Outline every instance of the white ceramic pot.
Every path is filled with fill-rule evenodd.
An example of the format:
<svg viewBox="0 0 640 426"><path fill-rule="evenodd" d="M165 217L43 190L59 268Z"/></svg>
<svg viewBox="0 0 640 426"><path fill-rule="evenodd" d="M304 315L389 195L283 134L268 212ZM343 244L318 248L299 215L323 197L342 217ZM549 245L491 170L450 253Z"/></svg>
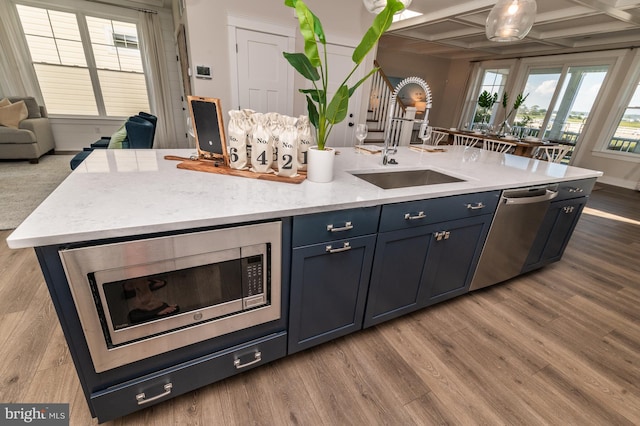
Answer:
<svg viewBox="0 0 640 426"><path fill-rule="evenodd" d="M313 146L309 148L307 155L307 178L309 181L323 183L329 182L333 180L333 175L335 155L335 150L325 146L325 150L319 150L317 146Z"/></svg>

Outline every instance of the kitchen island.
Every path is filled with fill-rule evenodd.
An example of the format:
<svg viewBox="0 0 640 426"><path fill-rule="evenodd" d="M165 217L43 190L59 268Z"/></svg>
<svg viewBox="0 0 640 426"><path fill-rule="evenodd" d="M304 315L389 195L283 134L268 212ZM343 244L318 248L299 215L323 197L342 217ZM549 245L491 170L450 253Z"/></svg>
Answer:
<svg viewBox="0 0 640 426"><path fill-rule="evenodd" d="M112 150L96 151L53 192L6 240L10 248L22 248L144 234L220 225L423 199L598 177L600 172L521 157L448 145L445 152L419 153L402 146L395 157L399 165L382 166L379 155L356 154L352 148L339 148L333 182L323 184L306 181L299 185L264 181L177 169L175 161L163 160L168 155L188 157L194 153L189 150ZM455 183L384 190L352 175L350 171L386 171L424 168L440 171L463 180Z"/></svg>
<svg viewBox="0 0 640 426"><path fill-rule="evenodd" d="M112 419L295 352L467 292L487 237L502 190L556 184L562 204L550 209L542 228L556 229L555 211L570 213L570 222L562 226L562 238L548 238L555 232L548 230L533 246L523 272L559 259L599 172L465 147L447 147L447 152L419 153L400 147L394 166L382 166L379 156L355 153L352 148L338 148L334 181L321 184L306 181L300 184L272 182L177 169L176 162L163 159L168 155L189 157L190 150L96 150L6 239L11 248L35 247L39 260L92 414L102 421ZM108 368L96 367L86 337L90 332L77 305L78 292L71 289L59 252L69 249L127 244L142 240L195 234L199 232L277 222L282 228L279 318L191 343L168 347L165 352ZM429 169L457 178L456 182L383 190L351 173ZM122 345L112 344L107 353L141 343L136 341ZM152 336L150 340L172 339L173 332ZM84 299L100 305L96 292ZM140 250L129 253L134 259Z"/></svg>

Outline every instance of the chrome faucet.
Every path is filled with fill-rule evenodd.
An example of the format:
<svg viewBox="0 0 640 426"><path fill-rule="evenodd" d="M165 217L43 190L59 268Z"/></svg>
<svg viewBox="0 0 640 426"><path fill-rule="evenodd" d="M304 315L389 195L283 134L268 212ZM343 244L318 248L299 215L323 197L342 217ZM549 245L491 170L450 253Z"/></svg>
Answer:
<svg viewBox="0 0 640 426"><path fill-rule="evenodd" d="M429 111L432 106L432 96L431 91L426 81L418 77L414 76L406 78L399 83L394 90L391 97L389 107L388 121L385 130L385 142L382 154L382 161L383 165L392 164L397 164L397 161L390 156L397 153L398 139L396 136L392 142L392 125L394 121L401 121L422 122L420 132L423 135L428 125L428 115ZM424 90L426 103L425 115L423 120L408 119L401 117L394 117L394 113L398 94L403 87L409 84L417 84Z"/></svg>

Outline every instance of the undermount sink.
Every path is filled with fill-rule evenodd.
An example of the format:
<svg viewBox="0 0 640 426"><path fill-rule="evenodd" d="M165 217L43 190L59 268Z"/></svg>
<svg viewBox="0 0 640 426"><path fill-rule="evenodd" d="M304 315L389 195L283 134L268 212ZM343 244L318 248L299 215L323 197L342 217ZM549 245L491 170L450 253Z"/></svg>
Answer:
<svg viewBox="0 0 640 426"><path fill-rule="evenodd" d="M464 180L429 169L423 169L421 170L411 170L383 172L351 172L351 174L383 189L392 189L416 186L442 184L448 183L463 182Z"/></svg>

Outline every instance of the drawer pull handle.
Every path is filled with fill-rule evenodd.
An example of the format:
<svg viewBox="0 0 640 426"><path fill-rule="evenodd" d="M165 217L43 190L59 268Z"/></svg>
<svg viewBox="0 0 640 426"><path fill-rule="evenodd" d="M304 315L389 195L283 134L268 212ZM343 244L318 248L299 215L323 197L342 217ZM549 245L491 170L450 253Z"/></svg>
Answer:
<svg viewBox="0 0 640 426"><path fill-rule="evenodd" d="M334 232L340 232L349 230L353 229L353 227L352 222L349 221L344 223L346 224L342 227L335 228L333 224L331 224L327 225L327 231Z"/></svg>
<svg viewBox="0 0 640 426"><path fill-rule="evenodd" d="M240 359L235 359L234 362L234 366L238 369L246 368L247 367L257 363L261 361L261 352L257 350L254 354L254 360L251 361L244 364L242 364Z"/></svg>
<svg viewBox="0 0 640 426"><path fill-rule="evenodd" d="M477 210L482 209L486 206L481 202L479 202L474 205L469 203L469 204L466 205L467 209L473 210Z"/></svg>
<svg viewBox="0 0 640 426"><path fill-rule="evenodd" d="M172 383L168 383L164 385L164 392L162 393L147 399L145 393L140 393L136 395L136 398L138 405L143 405L154 401L164 397L170 394L172 390Z"/></svg>
<svg viewBox="0 0 640 426"><path fill-rule="evenodd" d="M415 220L422 219L426 218L424 211L420 211L417 215L412 216L409 212L404 215L404 219L407 220Z"/></svg>
<svg viewBox="0 0 640 426"><path fill-rule="evenodd" d="M326 252L331 253L337 253L347 251L352 249L349 242L345 242L343 246L343 247L334 249L331 245L327 245L326 248Z"/></svg>

